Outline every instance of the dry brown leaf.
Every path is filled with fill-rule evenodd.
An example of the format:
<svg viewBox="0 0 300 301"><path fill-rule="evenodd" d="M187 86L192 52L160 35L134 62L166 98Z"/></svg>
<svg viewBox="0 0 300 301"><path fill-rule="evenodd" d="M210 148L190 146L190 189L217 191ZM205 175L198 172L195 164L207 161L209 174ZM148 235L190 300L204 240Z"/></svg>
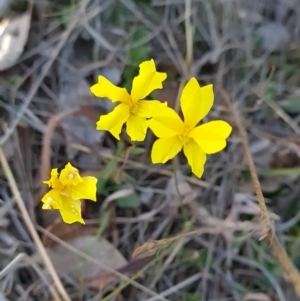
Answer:
<svg viewBox="0 0 300 301"><path fill-rule="evenodd" d="M30 25L31 19L32 6L29 2L28 7L26 12L15 17L7 18L3 19L0 25L0 71L7 69L14 65L17 61L22 53L25 45L27 41Z"/></svg>
<svg viewBox="0 0 300 301"><path fill-rule="evenodd" d="M112 283L116 278L115 274L113 273L107 273L91 278L86 278L84 281L84 286L90 288L96 289L98 290L102 290L105 288L106 291L111 289ZM140 270L141 269L152 260L152 257L148 258L142 258L137 260L133 260L131 261L126 265L122 267L117 270L119 273L126 274L135 272Z"/></svg>
<svg viewBox="0 0 300 301"><path fill-rule="evenodd" d="M172 242L176 240L175 236L174 238L170 237L172 238L167 238L165 239L148 241L134 250L132 257L134 259L139 259L151 257L153 256L163 249L167 248Z"/></svg>
<svg viewBox="0 0 300 301"><path fill-rule="evenodd" d="M58 238L64 241L72 240L82 236L92 235L96 235L97 229L93 227L89 227L78 223L76 223L69 225L66 224L60 219L55 221L55 222L48 226L46 230L50 233L54 235ZM42 238L42 239L44 246L50 248L56 245L57 243L56 241L52 240L49 236L45 235Z"/></svg>
<svg viewBox="0 0 300 301"><path fill-rule="evenodd" d="M158 245L159 247L159 245L158 241L149 241L147 242L135 249L132 255L133 260L134 259L139 259L154 256L159 250Z"/></svg>
<svg viewBox="0 0 300 301"><path fill-rule="evenodd" d="M99 265L95 264L95 261L90 262L71 250L64 247L44 234L42 238L43 242L46 248L48 254L58 272L62 274L66 274L71 277L76 281L81 282L82 280L86 287L97 289L103 289L109 287L107 286L117 279L116 274L111 272L110 269L118 270L125 273L130 272L131 269L135 267L134 263L127 265L127 262L118 250L113 245L103 238L98 241L95 237L97 229L92 227L76 224L68 225L59 220L47 227L48 232L60 239L67 242L72 247L86 254L98 262L99 262ZM39 255L32 256L39 261ZM105 268L106 266L109 270Z"/></svg>
<svg viewBox="0 0 300 301"><path fill-rule="evenodd" d="M58 244L50 248L45 248L53 264L56 271L62 275L67 275L75 280L73 281L81 282L88 278L99 277L107 273L109 269L117 270L117 269L126 265L127 261L117 249L109 242L106 239L102 238L98 240L93 236L81 236L68 241L67 242L70 246L94 259L93 262L89 261L70 249ZM34 261L40 262L39 254L35 254L33 257ZM99 263L100 264L95 264L95 260Z"/></svg>
<svg viewBox="0 0 300 301"><path fill-rule="evenodd" d="M116 279L116 275L113 273L106 273L99 276L94 277L85 279L84 282L84 286L88 288L95 289L101 291L105 290L106 291L113 289L113 283Z"/></svg>

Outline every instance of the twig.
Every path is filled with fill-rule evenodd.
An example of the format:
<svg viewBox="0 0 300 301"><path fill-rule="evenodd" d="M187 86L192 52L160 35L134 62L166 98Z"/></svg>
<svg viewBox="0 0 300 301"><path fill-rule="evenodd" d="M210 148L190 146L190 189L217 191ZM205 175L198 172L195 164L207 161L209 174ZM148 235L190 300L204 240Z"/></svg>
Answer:
<svg viewBox="0 0 300 301"><path fill-rule="evenodd" d="M0 271L0 279L4 278L4 276L8 274L11 270L14 270L16 266L18 266L21 261L26 257L26 254L24 253L20 253L5 267L1 270Z"/></svg>
<svg viewBox="0 0 300 301"><path fill-rule="evenodd" d="M123 173L128 159L130 154L131 149L134 149L134 144L130 146L126 149L126 150L124 158L124 160L121 167L117 173L116 177L116 181L117 183L121 183L122 179L122 173Z"/></svg>
<svg viewBox="0 0 300 301"><path fill-rule="evenodd" d="M248 166L250 171L253 184L257 197L258 204L261 212L262 223L265 228L265 235L267 235L273 228L264 199L260 184L256 171L250 150L248 145L246 133L242 124L236 112L231 103L228 95L223 89L219 88L221 94L225 102L229 108L238 129L244 149L245 154Z"/></svg>
<svg viewBox="0 0 300 301"><path fill-rule="evenodd" d="M55 284L57 289L65 301L71 301L60 280L50 259L49 258L47 253L37 233L28 213L23 200L21 196L15 180L12 173L11 169L3 152L0 147L0 161L3 168L4 173L7 178L11 188L13 194L15 199L23 218L26 225L34 241L47 269ZM51 290L52 293L55 300L60 300L55 290Z"/></svg>
<svg viewBox="0 0 300 301"><path fill-rule="evenodd" d="M236 111L232 105L229 96L225 90L218 86L218 89L225 103L226 103L235 122L244 148L245 155L250 172L260 211L262 220L262 224L264 228L264 236L262 237L269 241L272 248L274 254L280 262L288 277L292 283L298 296L300 296L300 274L283 248L280 243L273 228L264 199L261 187L248 144L247 140L247 136L241 121Z"/></svg>
<svg viewBox="0 0 300 301"><path fill-rule="evenodd" d="M297 123L282 109L272 100L267 98L262 98L265 103L271 108L272 108L277 115L288 124L293 131L298 135L300 134L300 129Z"/></svg>

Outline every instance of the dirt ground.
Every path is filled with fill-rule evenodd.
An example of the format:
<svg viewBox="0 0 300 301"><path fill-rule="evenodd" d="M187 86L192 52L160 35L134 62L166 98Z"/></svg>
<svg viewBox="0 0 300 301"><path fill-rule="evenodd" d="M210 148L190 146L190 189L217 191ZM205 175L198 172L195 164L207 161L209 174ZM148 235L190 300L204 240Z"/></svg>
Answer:
<svg viewBox="0 0 300 301"><path fill-rule="evenodd" d="M300 202L300 4L297 0L36 0L0 0L0 301L102 300L157 301L298 301L300 290ZM149 131L145 141L132 144L124 128L119 142L107 131L96 131L96 123L100 116L111 111L114 105L109 100L95 97L89 90L101 74L113 83L130 90L133 78L139 73L139 63L153 58L159 72L166 72L168 76L163 89L151 93L151 98L166 101L170 107L179 111L179 97L185 82L195 76L201 85L214 84L215 104L204 121L220 119L227 121L234 129L221 153L208 156L203 176L199 179L193 174L183 153L165 164L152 164L150 157L155 136ZM69 161L83 174L97 177L97 202L82 201L82 211L85 224L64 224L57 210L42 210L41 198L49 190L42 181L48 179L52 168L62 169ZM261 191L268 211L262 212L263 198L255 198ZM261 187L252 184L256 175ZM251 157L256 171L251 171Z"/></svg>

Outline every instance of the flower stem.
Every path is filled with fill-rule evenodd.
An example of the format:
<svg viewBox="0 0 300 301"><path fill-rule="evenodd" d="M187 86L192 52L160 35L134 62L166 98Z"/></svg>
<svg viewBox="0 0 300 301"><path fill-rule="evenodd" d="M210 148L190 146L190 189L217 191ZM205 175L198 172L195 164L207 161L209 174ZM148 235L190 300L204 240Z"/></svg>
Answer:
<svg viewBox="0 0 300 301"><path fill-rule="evenodd" d="M129 146L126 150L125 155L123 161L123 163L116 177L116 181L119 183L121 183L122 179L122 174L126 165L127 161L128 160L131 149L135 147L135 145L133 145Z"/></svg>
<svg viewBox="0 0 300 301"><path fill-rule="evenodd" d="M186 208L184 208L183 203L183 198L180 192L179 183L177 175L177 166L179 165L178 162L177 157L175 157L172 161L173 170L174 180L175 186L179 201L179 206L181 209L182 216L184 221L187 221L188 219L188 214Z"/></svg>

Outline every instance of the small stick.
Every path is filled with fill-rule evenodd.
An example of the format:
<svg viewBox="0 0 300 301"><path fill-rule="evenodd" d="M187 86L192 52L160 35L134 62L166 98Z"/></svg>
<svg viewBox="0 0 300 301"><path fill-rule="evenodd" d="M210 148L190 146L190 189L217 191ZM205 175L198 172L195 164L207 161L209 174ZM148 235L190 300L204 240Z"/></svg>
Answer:
<svg viewBox="0 0 300 301"><path fill-rule="evenodd" d="M17 265L22 261L23 261L24 257L26 257L26 254L24 253L20 253L5 267L0 271L0 279L4 278L4 276L8 274L10 271L14 270Z"/></svg>

